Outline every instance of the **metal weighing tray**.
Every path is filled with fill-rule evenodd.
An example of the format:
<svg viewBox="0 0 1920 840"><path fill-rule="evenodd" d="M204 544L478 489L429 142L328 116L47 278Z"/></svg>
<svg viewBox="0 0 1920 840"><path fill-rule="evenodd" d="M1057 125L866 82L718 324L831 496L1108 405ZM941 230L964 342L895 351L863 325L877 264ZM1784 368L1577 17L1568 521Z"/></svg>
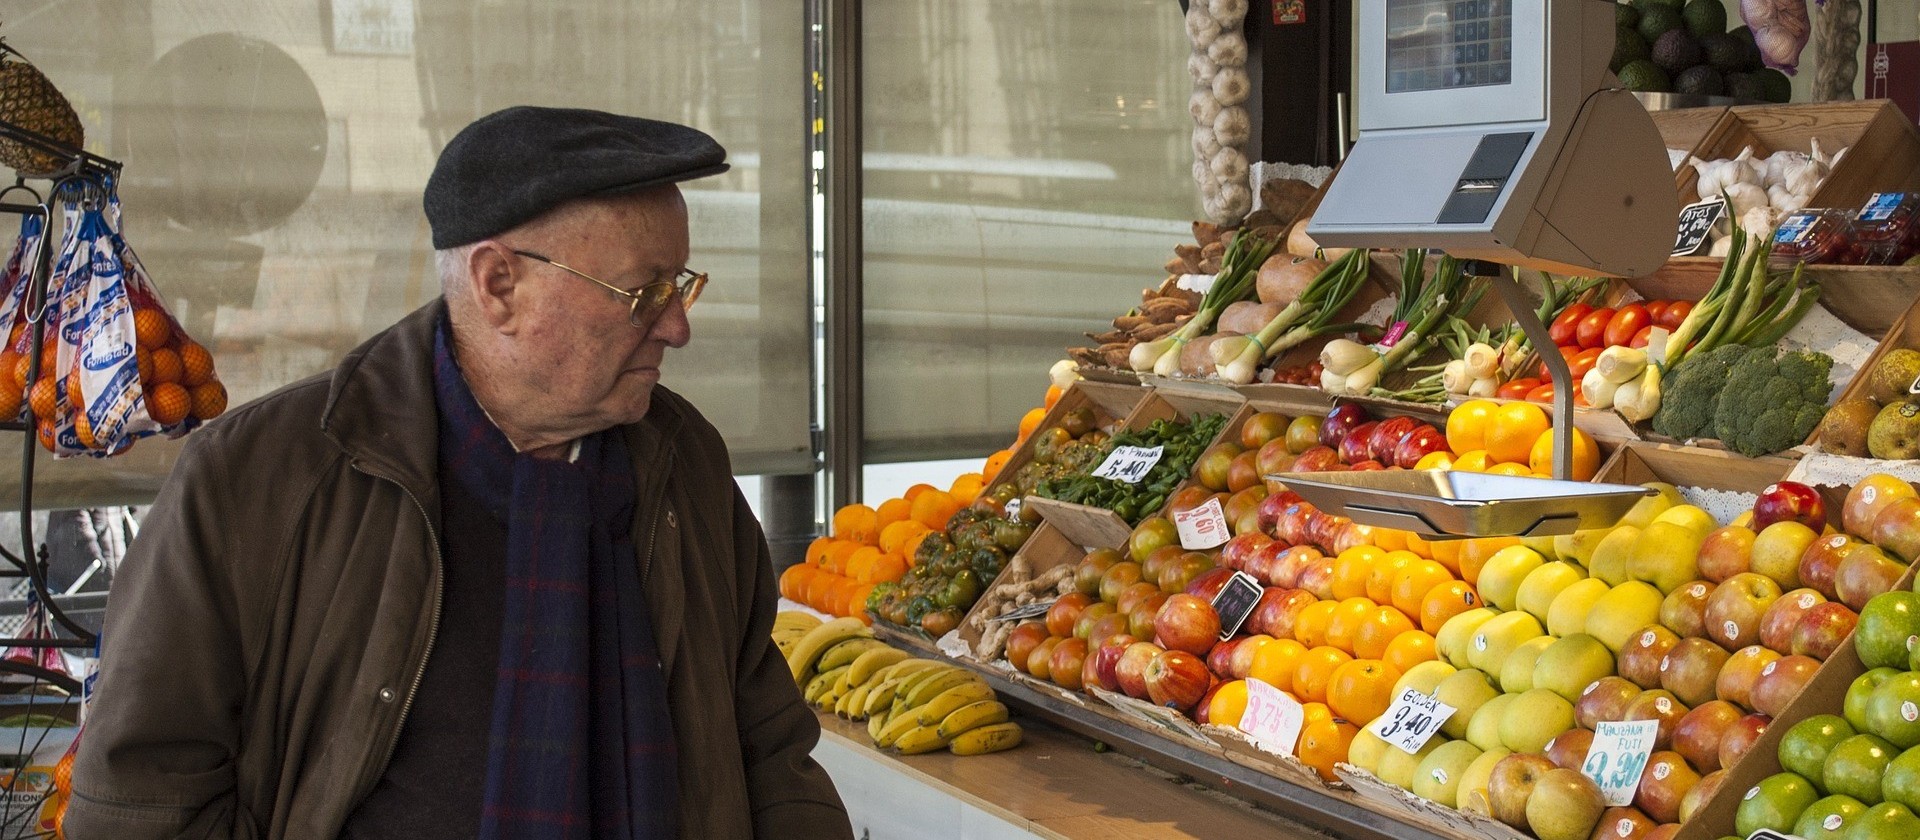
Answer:
<svg viewBox="0 0 1920 840"><path fill-rule="evenodd" d="M1270 476L1324 512L1344 516L1362 524L1410 531L1428 537L1549 536L1612 526L1640 499L1655 492L1641 486L1592 483L1440 470L1412 471L1373 470L1354 472L1287 473Z"/></svg>

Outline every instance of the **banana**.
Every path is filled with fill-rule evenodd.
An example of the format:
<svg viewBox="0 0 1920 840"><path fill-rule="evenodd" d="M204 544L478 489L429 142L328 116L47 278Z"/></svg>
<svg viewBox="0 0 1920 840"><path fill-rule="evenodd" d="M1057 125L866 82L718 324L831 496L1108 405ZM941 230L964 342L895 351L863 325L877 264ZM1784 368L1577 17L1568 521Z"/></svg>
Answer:
<svg viewBox="0 0 1920 840"><path fill-rule="evenodd" d="M890 715L888 709L883 708L879 712L868 715L867 731L871 740L877 743L883 730L889 722Z"/></svg>
<svg viewBox="0 0 1920 840"><path fill-rule="evenodd" d="M854 686L839 699L834 710L836 715L844 719L857 720L864 718L865 699L874 685L869 683Z"/></svg>
<svg viewBox="0 0 1920 840"><path fill-rule="evenodd" d="M816 672L815 666L822 655L834 646L849 638L858 637L871 637L871 631L857 618L843 617L826 622L811 630L796 644L788 661L791 674L797 684L805 685Z"/></svg>
<svg viewBox="0 0 1920 840"><path fill-rule="evenodd" d="M923 726L916 726L898 736L891 746L900 754L909 755L930 752L948 746L950 740L939 734L937 727Z"/></svg>
<svg viewBox="0 0 1920 840"><path fill-rule="evenodd" d="M949 714L938 723L938 729L941 735L949 739L979 727L1006 722L1009 717L1009 711L1005 705L995 700L982 700L963 706Z"/></svg>
<svg viewBox="0 0 1920 840"><path fill-rule="evenodd" d="M886 647L885 643L870 637L855 637L842 641L825 651L816 665L817 670L828 670L844 665L850 664L867 651Z"/></svg>
<svg viewBox="0 0 1920 840"><path fill-rule="evenodd" d="M952 687L915 709L915 718L921 726L937 726L949 715L967 705L996 699L992 688L978 681L968 681Z"/></svg>
<svg viewBox="0 0 1920 840"><path fill-rule="evenodd" d="M1017 723L1004 722L976 727L950 739L949 748L952 753L963 756L984 754L1009 749L1021 743L1023 731Z"/></svg>
<svg viewBox="0 0 1920 840"><path fill-rule="evenodd" d="M849 679L851 683L858 685L867 683L875 677L881 670L906 660L908 656L906 652L882 644L860 654L852 663L852 669Z"/></svg>
<svg viewBox="0 0 1920 840"><path fill-rule="evenodd" d="M795 628L777 629L772 633L772 640L784 658L790 656L793 649L808 631L803 629Z"/></svg>
<svg viewBox="0 0 1920 840"><path fill-rule="evenodd" d="M984 683L970 671L956 668L953 671L919 683L908 692L906 704L908 708L917 708L955 687L967 683L977 683L984 687Z"/></svg>
<svg viewBox="0 0 1920 840"><path fill-rule="evenodd" d="M808 704L816 704L819 697L831 690L838 678L844 674L844 669L835 671L830 671L815 675L806 685L803 695Z"/></svg>
<svg viewBox="0 0 1920 840"><path fill-rule="evenodd" d="M824 622L816 616L804 611L791 610L779 612L776 616L774 624L774 630L791 629L798 629L803 632L818 626Z"/></svg>
<svg viewBox="0 0 1920 840"><path fill-rule="evenodd" d="M924 669L909 675L896 685L894 700L895 705L904 706L906 699L914 688L923 683L951 673L960 673L959 669L955 666L940 663L933 667Z"/></svg>
<svg viewBox="0 0 1920 840"><path fill-rule="evenodd" d="M896 712L889 717L886 726L882 729L879 737L875 739L875 745L880 748L885 749L893 746L897 740L908 732L921 727L918 723L915 715L910 712Z"/></svg>

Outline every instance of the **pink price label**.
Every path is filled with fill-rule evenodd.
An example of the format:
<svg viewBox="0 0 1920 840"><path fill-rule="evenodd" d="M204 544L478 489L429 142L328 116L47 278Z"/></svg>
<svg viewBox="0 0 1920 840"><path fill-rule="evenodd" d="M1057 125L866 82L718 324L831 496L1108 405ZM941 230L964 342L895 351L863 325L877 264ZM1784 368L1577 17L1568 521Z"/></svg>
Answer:
<svg viewBox="0 0 1920 840"><path fill-rule="evenodd" d="M1210 549L1226 543L1231 537L1222 506L1217 497L1197 507L1174 513L1174 520L1183 548L1190 551Z"/></svg>
<svg viewBox="0 0 1920 840"><path fill-rule="evenodd" d="M1237 726L1265 750L1282 755L1292 755L1303 727L1304 713L1301 704L1286 693L1258 679L1249 678L1245 682L1248 697L1244 712Z"/></svg>
<svg viewBox="0 0 1920 840"><path fill-rule="evenodd" d="M1375 344L1380 348L1385 349L1391 348L1406 335L1410 328L1410 323L1406 321L1398 321L1388 327L1382 339Z"/></svg>

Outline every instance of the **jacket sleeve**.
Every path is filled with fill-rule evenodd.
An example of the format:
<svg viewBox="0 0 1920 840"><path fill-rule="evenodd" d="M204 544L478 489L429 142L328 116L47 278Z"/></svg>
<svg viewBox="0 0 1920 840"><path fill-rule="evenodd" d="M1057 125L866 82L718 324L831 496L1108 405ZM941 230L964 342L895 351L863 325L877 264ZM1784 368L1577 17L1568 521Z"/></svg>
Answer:
<svg viewBox="0 0 1920 840"><path fill-rule="evenodd" d="M740 650L735 695L755 837L849 840L854 836L848 815L827 772L810 755L819 737L819 723L803 703L786 663L771 639L773 618L777 608L777 585L765 536L736 487L734 494L737 547L757 554L751 561L752 574L743 576L751 612Z"/></svg>
<svg viewBox="0 0 1920 840"><path fill-rule="evenodd" d="M235 559L223 550L223 533L239 521L231 504L237 489L196 435L150 510L139 536L116 573L107 610L99 672L78 754L64 830L72 840L146 840L150 838L254 838L254 820L238 812L236 765L246 668L239 629L243 622L228 565Z"/></svg>

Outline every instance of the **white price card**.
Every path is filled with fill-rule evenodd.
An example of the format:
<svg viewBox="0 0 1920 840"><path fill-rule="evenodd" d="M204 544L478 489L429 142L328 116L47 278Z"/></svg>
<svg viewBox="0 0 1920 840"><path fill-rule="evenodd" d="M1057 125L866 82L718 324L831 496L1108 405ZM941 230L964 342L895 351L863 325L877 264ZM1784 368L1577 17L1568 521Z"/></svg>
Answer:
<svg viewBox="0 0 1920 840"><path fill-rule="evenodd" d="M1657 738L1659 722L1651 720L1621 722L1600 722L1596 724L1594 738L1580 770L1600 786L1608 806L1622 806L1631 804Z"/></svg>
<svg viewBox="0 0 1920 840"><path fill-rule="evenodd" d="M1162 446L1147 447L1117 446L1093 473L1094 477L1110 479L1130 484L1138 484L1160 460L1164 451Z"/></svg>
<svg viewBox="0 0 1920 840"><path fill-rule="evenodd" d="M1293 753L1303 727L1304 713L1302 705L1293 697L1261 680L1250 678L1245 681L1248 696L1244 712L1237 727L1249 735L1260 747L1276 754L1289 755Z"/></svg>
<svg viewBox="0 0 1920 840"><path fill-rule="evenodd" d="M1409 754L1417 754L1439 729L1443 723L1455 713L1456 709L1412 688L1404 688L1387 709L1371 726L1373 734Z"/></svg>
<svg viewBox="0 0 1920 840"><path fill-rule="evenodd" d="M1203 504L1187 510L1175 512L1173 516L1182 547L1190 552L1218 547L1231 539L1231 534L1218 496Z"/></svg>

